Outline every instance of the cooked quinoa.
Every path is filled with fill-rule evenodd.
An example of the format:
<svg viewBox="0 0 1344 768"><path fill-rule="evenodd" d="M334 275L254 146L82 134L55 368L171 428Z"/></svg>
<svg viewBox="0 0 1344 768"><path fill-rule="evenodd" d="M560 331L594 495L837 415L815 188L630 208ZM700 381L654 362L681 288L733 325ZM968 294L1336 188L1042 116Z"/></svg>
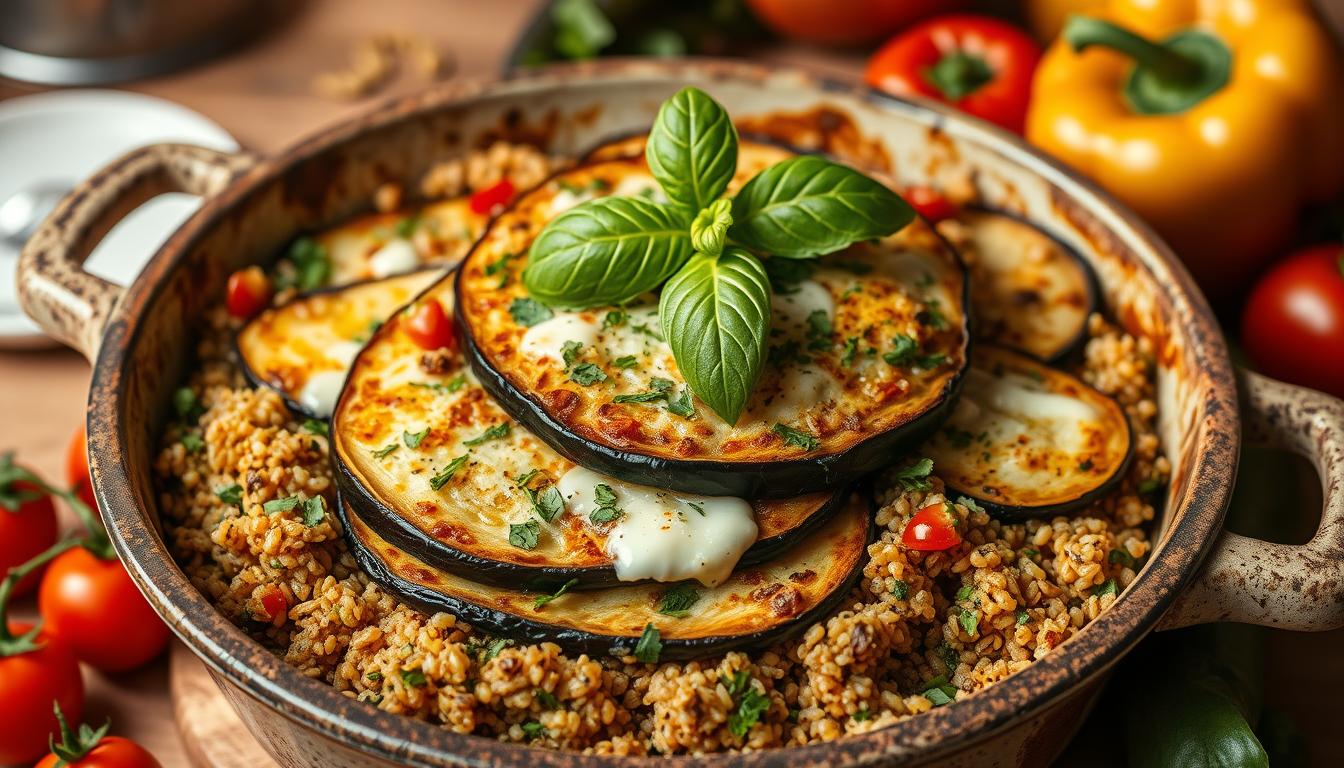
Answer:
<svg viewBox="0 0 1344 768"><path fill-rule="evenodd" d="M791 640L755 654L733 653L688 662L644 664L633 658L572 657L551 642L531 645L481 635L450 615L418 612L370 581L347 551L336 517L301 504L268 512L264 503L296 496L335 501L327 438L287 409L278 393L249 387L231 356L236 323L220 309L210 316L188 386L198 406L169 427L155 467L167 539L189 578L224 614L304 674L332 685L346 696L464 733L598 754L692 753L799 745L872 730L969 696L1042 658L1095 618L1131 583L1150 546L1146 528L1154 517L1153 489L1166 485L1170 470L1157 441L1151 345L1094 316L1080 371L1082 379L1118 400L1133 424L1135 455L1127 475L1112 494L1072 515L1007 525L960 503L954 505L965 523L961 545L936 553L903 548L900 534L916 509L945 499L936 466L927 491L879 483L878 538L868 547L868 561L844 608ZM470 159L424 185L459 194L464 180L500 178L472 167ZM525 175L544 172L544 162L527 156L519 166Z"/></svg>

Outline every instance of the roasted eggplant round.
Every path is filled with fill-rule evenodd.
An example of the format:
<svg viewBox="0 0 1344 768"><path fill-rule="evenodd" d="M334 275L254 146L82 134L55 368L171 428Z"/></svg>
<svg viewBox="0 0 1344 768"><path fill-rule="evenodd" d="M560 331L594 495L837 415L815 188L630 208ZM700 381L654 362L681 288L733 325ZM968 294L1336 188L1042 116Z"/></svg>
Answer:
<svg viewBox="0 0 1344 768"><path fill-rule="evenodd" d="M398 313L383 324L356 359L332 421L331 438L338 483L348 504L382 537L437 568L476 580L515 588L552 589L575 579L575 590L647 578L676 579L698 574L708 581L726 577L734 565L768 560L813 532L835 511L846 490L842 487L792 498L755 501L694 496L638 487L576 467L500 409L456 351L445 348L430 352L420 349L402 327L406 313ZM692 549L718 546L717 551L683 552L686 566L647 564L665 535L685 534ZM450 312L453 299L452 279L444 279L416 300L437 301ZM666 526L636 532L641 515L673 514Z"/></svg>
<svg viewBox="0 0 1344 768"><path fill-rule="evenodd" d="M1049 363L1077 358L1088 337L1088 318L1098 307L1099 293L1094 272L1075 251L1032 224L1008 214L983 209L967 211L957 218L954 225L964 242L971 279L972 309L977 337L1028 353Z"/></svg>
<svg viewBox="0 0 1344 768"><path fill-rule="evenodd" d="M889 237L859 244L820 259L766 259L773 292L768 360L737 424L728 424L689 392L661 332L655 296L628 305L569 311L548 308L530 296L521 279L532 240L553 217L584 200L603 194L658 194L643 156L607 158L567 170L524 195L491 223L459 270L457 316L468 360L488 393L515 419L572 461L629 482L685 492L753 498L793 496L842 485L884 465L922 441L941 423L955 397L968 354L965 272L955 251L922 220ZM762 168L790 155L781 147L744 140L739 151L738 173L729 191Z"/></svg>
<svg viewBox="0 0 1344 768"><path fill-rule="evenodd" d="M807 628L838 606L862 571L872 523L867 502L856 495L821 529L771 561L740 570L719 586L707 589L687 584L639 584L583 592L565 591L559 596L486 585L431 567L381 537L344 503L337 505L348 543L358 564L376 582L405 601L426 611L451 613L480 631L522 642L553 641L573 653L622 656L634 652L651 625L662 647L657 660L685 659L775 644Z"/></svg>
<svg viewBox="0 0 1344 768"><path fill-rule="evenodd" d="M313 418L326 419L331 413L352 360L380 323L443 274L442 270L430 269L303 294L284 304L264 310L241 329L236 338L237 353L244 373L255 385L269 387L281 393L290 409Z"/></svg>
<svg viewBox="0 0 1344 768"><path fill-rule="evenodd" d="M1052 368L1027 355L1004 348L977 345L960 400L949 420L924 448L938 474L952 491L979 501L989 512L1008 519L1049 516L1080 507L1099 499L1124 476L1134 450L1131 429L1125 413L1116 401L1065 372Z"/></svg>

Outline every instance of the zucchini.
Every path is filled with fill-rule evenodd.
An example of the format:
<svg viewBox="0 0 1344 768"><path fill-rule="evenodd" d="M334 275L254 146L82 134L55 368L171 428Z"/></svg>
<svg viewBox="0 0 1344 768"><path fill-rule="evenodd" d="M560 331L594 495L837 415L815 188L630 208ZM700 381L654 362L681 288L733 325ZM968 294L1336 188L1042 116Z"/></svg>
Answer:
<svg viewBox="0 0 1344 768"><path fill-rule="evenodd" d="M352 360L381 322L436 279L440 271L422 270L408 274L307 293L277 307L268 308L246 324L235 337L236 350L245 375L254 385L269 387L281 393L290 409L313 418L328 418Z"/></svg>
<svg viewBox="0 0 1344 768"><path fill-rule="evenodd" d="M954 401L967 360L966 278L957 253L922 220L895 235L816 260L768 260L774 289L769 357L739 422L730 426L691 396L661 335L655 296L626 307L601 307L576 313L544 307L529 296L521 278L532 239L557 214L592 196L655 188L642 155L601 160L567 170L525 194L491 223L458 272L456 315L470 365L489 394L513 418L574 462L632 483L683 492L751 498L796 496L847 484L917 446L942 422ZM735 184L789 154L785 148L743 140Z"/></svg>
<svg viewBox="0 0 1344 768"><path fill-rule="evenodd" d="M666 493L631 486L575 466L514 420L491 399L460 355L442 351L433 355L432 370L425 369L426 356L402 329L402 313L385 322L356 360L329 430L338 484L348 505L380 535L431 566L481 582L549 590L574 579L576 590L642 579L670 580L698 575L708 581L725 577L735 564L752 564L768 559L813 533L841 504L843 487L790 498L752 502ZM680 513L675 528L706 547L718 542L721 548L686 557L692 567L650 568L629 550L634 525L663 512ZM452 280L446 278L423 294L452 311ZM527 548L510 539L511 527L531 520L540 526ZM600 514L590 498L601 483L616 497L606 512ZM737 526L723 515L738 514ZM662 528L643 535L656 538Z"/></svg>
<svg viewBox="0 0 1344 768"><path fill-rule="evenodd" d="M971 210L956 219L964 226L970 272L972 304L977 337L1031 354L1050 363L1077 357L1086 341L1088 315L1098 310L1099 290L1092 268L1074 251L1036 226L1008 214L987 210Z"/></svg>
<svg viewBox="0 0 1344 768"><path fill-rule="evenodd" d="M933 459L937 473L952 491L980 501L989 511L1010 519L1053 515L1081 507L1103 496L1122 478L1134 452L1130 424L1117 402L1069 374L1050 367L1026 355L1008 349L981 345L976 348L960 401L947 423L927 444L924 453Z"/></svg>
<svg viewBox="0 0 1344 768"><path fill-rule="evenodd" d="M551 641L574 653L625 655L633 650L650 623L658 630L662 646L659 660L698 658L734 650L770 646L799 633L840 606L862 571L871 526L868 503L857 495L812 536L767 563L737 571L729 580L711 590L681 585L638 584L584 592L568 591L538 607L539 593L486 585L431 567L383 539L343 502L337 504L346 539L359 566L376 582L401 599L425 611L451 613L482 632L527 643ZM672 605L668 595L679 590L685 599Z"/></svg>

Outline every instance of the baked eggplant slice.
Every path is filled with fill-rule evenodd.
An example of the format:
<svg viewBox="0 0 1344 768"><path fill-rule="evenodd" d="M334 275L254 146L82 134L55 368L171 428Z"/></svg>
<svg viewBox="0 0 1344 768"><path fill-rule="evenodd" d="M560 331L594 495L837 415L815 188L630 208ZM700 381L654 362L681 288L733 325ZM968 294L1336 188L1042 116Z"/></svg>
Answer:
<svg viewBox="0 0 1344 768"><path fill-rule="evenodd" d="M988 210L971 210L958 217L971 274L971 297L977 337L1017 349L1051 363L1077 357L1086 341L1088 316L1097 309L1099 292L1093 271L1077 253L1036 226L1011 215Z"/></svg>
<svg viewBox="0 0 1344 768"><path fill-rule="evenodd" d="M953 492L969 496L1000 517L1011 519L1048 516L1084 506L1106 494L1125 473L1134 450L1131 429L1123 410L1114 400L1067 373L1048 366L1024 354L1003 348L980 345L976 349L960 400L949 421L924 447L938 474Z"/></svg>
<svg viewBox="0 0 1344 768"><path fill-rule="evenodd" d="M658 630L662 646L659 660L691 658L778 643L802 631L838 607L862 571L870 534L870 516L866 501L856 496L818 532L771 561L737 571L729 580L710 590L693 585L637 584L583 592L569 591L539 606L538 598L546 594L486 585L429 566L380 536L344 503L337 505L348 543L358 564L372 579L403 600L426 611L451 613L479 630L521 642L553 641L573 653L625 655L631 653L650 623Z"/></svg>
<svg viewBox="0 0 1344 768"><path fill-rule="evenodd" d="M726 578L735 565L761 562L794 545L815 530L839 507L845 489L834 489L793 498L758 501L681 494L637 487L574 465L508 416L488 395L460 355L446 348L429 354L417 347L402 327L402 314L386 321L355 361L330 427L338 483L349 505L381 536L434 567L479 581L515 588L551 589L575 579L574 588L591 588L644 579L663 581L697 578L711 584ZM420 300L437 300L450 312L453 299L452 281L447 278L428 290Z"/></svg>
<svg viewBox="0 0 1344 768"><path fill-rule="evenodd" d="M521 279L531 241L551 218L590 196L650 187L654 183L641 156L601 160L567 170L526 194L493 221L459 269L457 316L469 362L487 391L511 416L574 462L632 483L685 492L753 498L794 496L844 484L886 464L927 437L941 423L955 397L968 352L966 277L956 252L922 220L881 241L861 243L820 260L769 260L774 289L769 357L750 401L736 424L729 425L691 395L661 334L655 296L627 307L604 307L578 312L548 309L530 297ZM789 154L783 147L743 141L735 185Z"/></svg>
<svg viewBox="0 0 1344 768"><path fill-rule="evenodd" d="M352 360L380 323L443 274L433 269L304 294L280 306L268 308L250 321L238 334L235 342L244 373L255 385L273 388L284 397L290 409L310 417L324 419L330 415Z"/></svg>

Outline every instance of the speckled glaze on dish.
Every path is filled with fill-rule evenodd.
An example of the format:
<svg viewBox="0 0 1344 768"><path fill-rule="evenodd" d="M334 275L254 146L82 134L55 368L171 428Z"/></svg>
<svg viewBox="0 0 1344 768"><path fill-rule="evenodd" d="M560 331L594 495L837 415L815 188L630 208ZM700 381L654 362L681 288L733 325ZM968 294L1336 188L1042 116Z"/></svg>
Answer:
<svg viewBox="0 0 1344 768"><path fill-rule="evenodd" d="M19 288L27 310L51 333L82 350L96 365L89 403L90 467L114 543L142 590L189 647L205 661L249 728L282 765L319 768L528 764L537 768L627 765L790 766L919 765L962 766L1045 765L1059 752L1087 712L1110 666L1151 630L1221 619L1300 629L1324 629L1344 623L1344 402L1233 369L1212 314L1182 267L1146 227L1089 184L1040 156L1014 137L931 105L893 100L789 72L727 62L610 61L547 70L494 84L458 84L388 104L264 160L180 146L153 146L122 159L71 193L29 244L20 263ZM1156 341L1162 441L1175 466L1152 557L1115 605L1045 659L967 699L874 732L807 747L689 758L602 758L538 749L455 733L359 703L288 666L237 628L190 585L163 543L149 470L174 389L191 359L196 325L232 270L273 253L296 233L331 224L366 207L376 185L386 181L414 182L429 164L499 138L539 143L555 153L576 154L597 140L646 127L662 99L689 82L708 90L751 130L834 153L841 159L906 183L936 183L971 172L985 204L1015 213L1049 230L1085 257L1096 272L1106 304L1126 329ZM1320 530L1306 546L1275 545L1220 532L1234 480L1244 417L1247 437L1274 442L1310 456L1320 469L1327 503ZM91 247L118 218L150 195L186 190L209 198L124 292L80 270Z"/></svg>

